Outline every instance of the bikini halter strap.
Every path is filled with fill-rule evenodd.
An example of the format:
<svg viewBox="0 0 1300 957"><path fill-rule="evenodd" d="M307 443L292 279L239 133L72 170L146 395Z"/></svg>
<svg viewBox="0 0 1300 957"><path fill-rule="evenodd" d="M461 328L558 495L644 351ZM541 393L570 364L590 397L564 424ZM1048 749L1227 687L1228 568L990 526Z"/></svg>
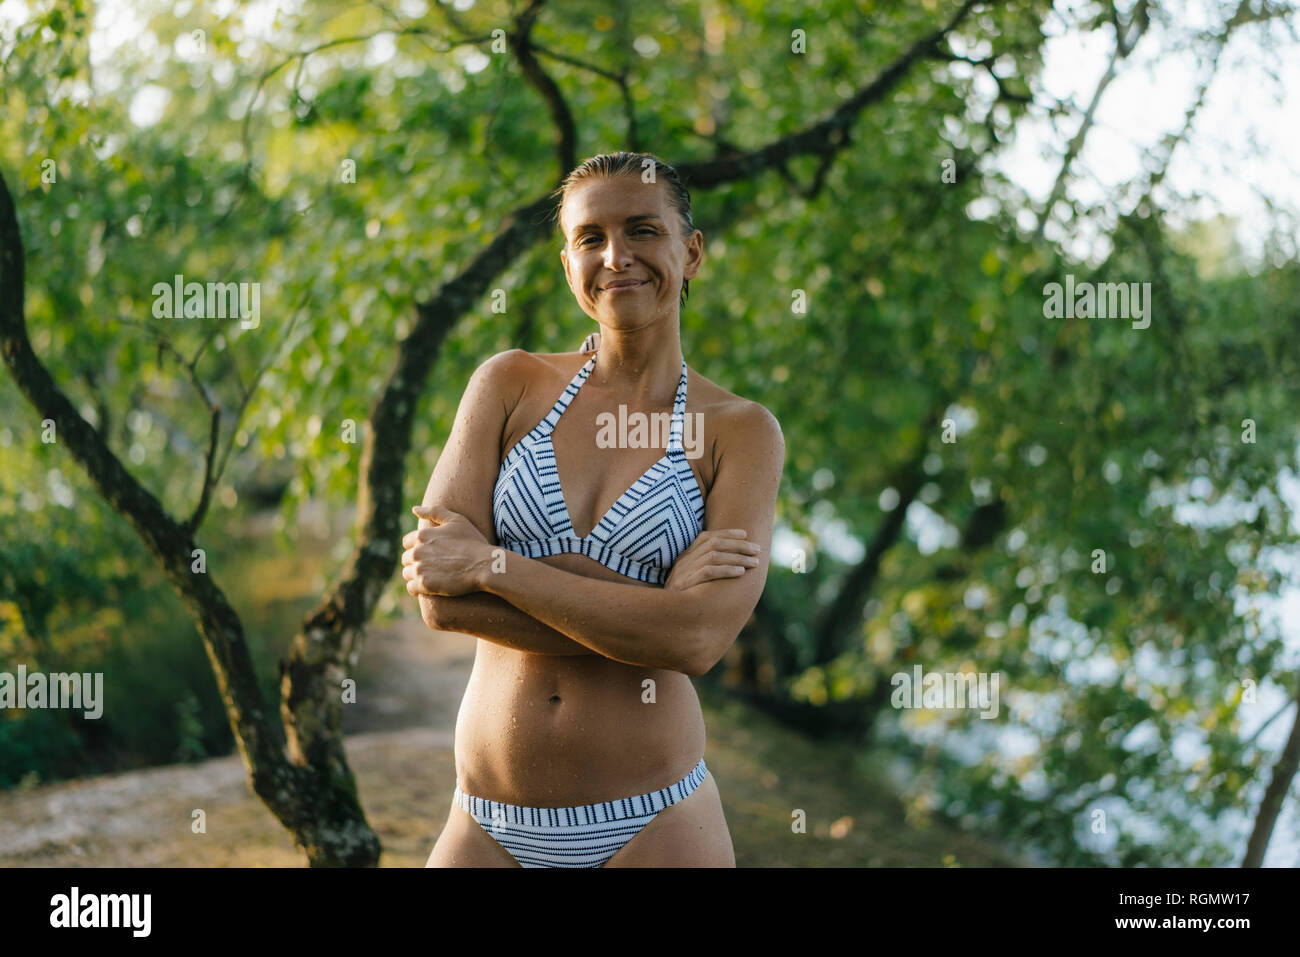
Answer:
<svg viewBox="0 0 1300 957"><path fill-rule="evenodd" d="M559 419L590 375L596 362L597 352L593 352L590 359L584 364L574 376L539 427L540 434L545 435L553 431ZM667 451L671 452L683 450L683 431L687 392L687 364L683 356L679 382L674 401L674 407L671 420L670 437Z"/></svg>

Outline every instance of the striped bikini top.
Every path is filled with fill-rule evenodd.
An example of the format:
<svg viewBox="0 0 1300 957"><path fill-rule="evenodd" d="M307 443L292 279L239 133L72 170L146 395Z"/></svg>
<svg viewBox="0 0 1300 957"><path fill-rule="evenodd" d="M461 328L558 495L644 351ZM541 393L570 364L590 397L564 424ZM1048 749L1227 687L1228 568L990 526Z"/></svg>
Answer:
<svg viewBox="0 0 1300 957"><path fill-rule="evenodd" d="M628 488L586 537L577 537L563 494L551 436L557 422L594 368L595 353L569 383L546 417L504 456L493 494L493 521L499 545L530 558L570 553L585 555L621 574L643 582L663 585L677 557L690 546L703 528L704 498L684 451L682 436L687 390L687 370L685 358L675 398L667 453Z"/></svg>

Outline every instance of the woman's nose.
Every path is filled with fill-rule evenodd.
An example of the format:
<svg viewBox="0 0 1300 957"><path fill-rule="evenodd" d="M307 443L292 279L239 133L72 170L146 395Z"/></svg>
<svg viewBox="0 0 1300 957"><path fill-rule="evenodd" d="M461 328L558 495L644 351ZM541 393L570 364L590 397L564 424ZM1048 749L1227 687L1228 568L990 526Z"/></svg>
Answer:
<svg viewBox="0 0 1300 957"><path fill-rule="evenodd" d="M612 268L616 265L625 266L631 263L631 256L627 246L617 237L612 237L606 246L605 255L605 268Z"/></svg>

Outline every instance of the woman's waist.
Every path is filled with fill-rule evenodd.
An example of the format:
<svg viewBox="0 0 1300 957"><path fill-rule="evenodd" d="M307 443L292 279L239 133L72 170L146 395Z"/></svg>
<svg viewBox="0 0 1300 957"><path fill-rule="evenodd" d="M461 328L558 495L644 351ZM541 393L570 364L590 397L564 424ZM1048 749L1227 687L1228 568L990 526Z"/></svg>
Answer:
<svg viewBox="0 0 1300 957"><path fill-rule="evenodd" d="M688 677L678 672L625 665L595 656L525 656L530 659L547 658L546 662L496 668L477 659L460 707L457 722L458 730L499 742L501 747L543 746L555 751L598 754L622 746L652 747L658 742L667 748L684 735L703 728L703 716L695 690Z"/></svg>
<svg viewBox="0 0 1300 957"><path fill-rule="evenodd" d="M515 707L527 708L541 701L549 702L557 696L564 702L588 707L600 713L619 710L638 711L641 706L662 706L660 710L669 711L686 704L698 712L698 699L688 676L679 671L618 661L596 653L569 655L531 653L480 639L465 697L482 697L498 707L507 700Z"/></svg>
<svg viewBox="0 0 1300 957"><path fill-rule="evenodd" d="M660 752L642 752L633 757L626 748L583 758L573 752L531 757L507 752L486 756L474 746L464 746L458 734L456 751L457 787L468 796L524 807L545 808L574 807L634 797L668 788L690 774L703 761L704 741L702 734L675 742Z"/></svg>
<svg viewBox="0 0 1300 957"><path fill-rule="evenodd" d="M569 806L634 795L669 785L692 769L703 755L706 734L698 698L686 675L654 669L635 669L635 674L603 669L541 669L541 673L495 675L476 666L457 719L456 758L459 784L465 792L478 797L530 806ZM586 671L602 673L607 680L594 682Z"/></svg>

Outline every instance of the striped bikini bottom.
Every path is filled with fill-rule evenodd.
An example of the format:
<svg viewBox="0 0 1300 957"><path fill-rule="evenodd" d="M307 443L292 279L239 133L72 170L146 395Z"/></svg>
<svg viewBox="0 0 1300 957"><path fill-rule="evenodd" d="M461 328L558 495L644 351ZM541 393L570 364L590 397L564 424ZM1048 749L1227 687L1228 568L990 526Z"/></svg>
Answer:
<svg viewBox="0 0 1300 957"><path fill-rule="evenodd" d="M702 758L694 769L679 781L663 789L632 797L574 807L538 808L513 805L467 795L457 786L454 792L454 803L470 815L523 867L600 868L662 810L685 799L702 783L708 772Z"/></svg>

